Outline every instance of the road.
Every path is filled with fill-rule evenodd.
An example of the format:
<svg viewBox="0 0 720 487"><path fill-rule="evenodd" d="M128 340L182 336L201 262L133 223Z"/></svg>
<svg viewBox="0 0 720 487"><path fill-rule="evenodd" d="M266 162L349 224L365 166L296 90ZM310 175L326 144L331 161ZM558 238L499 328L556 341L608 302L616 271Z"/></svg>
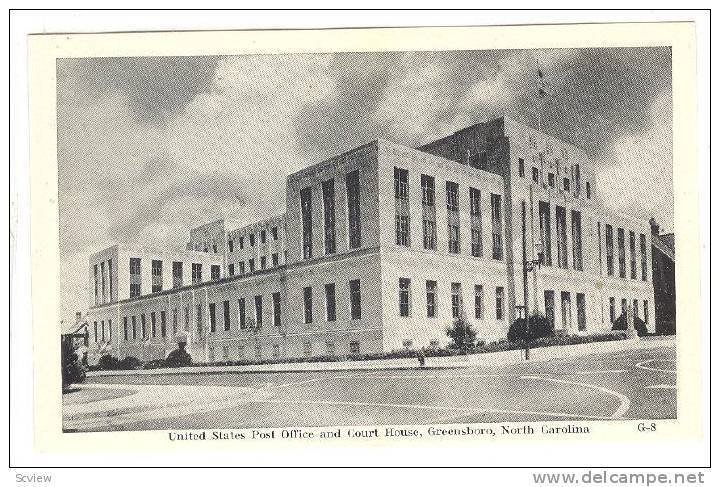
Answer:
<svg viewBox="0 0 720 487"><path fill-rule="evenodd" d="M92 377L77 391L63 397L63 424L66 431L244 428L258 427L390 425L530 421L641 419L676 418L675 347L649 349L498 367L480 367L453 369L433 369L313 372Z"/></svg>

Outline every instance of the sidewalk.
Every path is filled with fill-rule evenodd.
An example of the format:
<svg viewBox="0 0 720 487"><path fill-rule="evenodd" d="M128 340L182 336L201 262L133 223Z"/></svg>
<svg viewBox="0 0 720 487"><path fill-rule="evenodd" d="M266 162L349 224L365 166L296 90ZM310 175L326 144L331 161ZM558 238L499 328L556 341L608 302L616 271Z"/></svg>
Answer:
<svg viewBox="0 0 720 487"><path fill-rule="evenodd" d="M388 359L365 361L354 361L286 363L256 365L216 366L195 366L191 367L131 370L93 371L86 374L90 377L141 375L204 374L231 373L247 373L316 372L331 371L398 370L419 368L417 359L409 358L405 359ZM655 337L652 339L626 340L559 346L532 348L530 354L530 362L535 362L633 350L649 349L675 346L675 337ZM460 368L482 366L497 366L524 363L524 350L512 350L508 351L448 357L427 357L425 369Z"/></svg>

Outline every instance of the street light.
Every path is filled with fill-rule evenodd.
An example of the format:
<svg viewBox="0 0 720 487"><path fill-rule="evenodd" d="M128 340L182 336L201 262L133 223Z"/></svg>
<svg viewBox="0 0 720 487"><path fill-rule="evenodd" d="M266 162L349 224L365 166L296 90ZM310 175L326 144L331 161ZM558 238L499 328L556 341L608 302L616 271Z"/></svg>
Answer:
<svg viewBox="0 0 720 487"><path fill-rule="evenodd" d="M522 307L524 312L525 328L525 359L529 361L529 322L527 310L528 302L528 273L533 271L540 266L544 258L543 253L543 246L541 242L535 243L535 254L536 258L528 260L527 256L526 233L526 205L524 201L521 204L522 216L523 266L523 290L524 304Z"/></svg>

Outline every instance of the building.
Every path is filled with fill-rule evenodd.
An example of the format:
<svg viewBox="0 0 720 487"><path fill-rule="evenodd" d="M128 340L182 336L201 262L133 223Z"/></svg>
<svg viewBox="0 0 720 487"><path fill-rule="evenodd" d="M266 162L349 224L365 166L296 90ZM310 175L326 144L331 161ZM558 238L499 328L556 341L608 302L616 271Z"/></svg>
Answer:
<svg viewBox="0 0 720 487"><path fill-rule="evenodd" d="M191 230L187 253L163 254L163 258L108 249L90 258L91 280L97 273L97 264L110 259L118 294L97 302L92 295L88 321L114 329L92 343L112 342L113 354L159 359L173 347L173 335L186 334L190 353L196 361L251 360L324 355L344 355L446 345L445 329L457 316L466 316L484 341L503 339L523 302L523 217L527 228L525 248L529 258L539 258L541 265L529 274L528 311L548 315L556 329L579 334L605 331L624 309L637 314L654 331L653 269L648 260L650 230L648 222L610 212L598 202L594 169L583 150L505 117L477 124L415 149L379 139L287 176L286 214L238 228L223 219ZM182 261L182 268L221 265L221 270L178 285L148 286L143 282L156 274L147 270L150 260L163 260L163 269ZM130 294L124 285L140 280L140 290Z"/></svg>
<svg viewBox="0 0 720 487"><path fill-rule="evenodd" d="M652 252L653 282L655 299L656 330L658 334L668 335L676 333L676 306L675 283L675 250L674 233L660 234L659 227L655 220L651 218Z"/></svg>

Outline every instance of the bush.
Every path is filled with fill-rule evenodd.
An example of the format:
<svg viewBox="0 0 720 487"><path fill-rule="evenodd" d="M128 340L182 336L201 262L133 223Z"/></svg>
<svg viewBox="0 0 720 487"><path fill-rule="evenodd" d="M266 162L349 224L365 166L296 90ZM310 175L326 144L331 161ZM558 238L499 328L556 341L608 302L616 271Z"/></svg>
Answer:
<svg viewBox="0 0 720 487"><path fill-rule="evenodd" d="M627 317L624 311L614 322L612 328L613 331L620 331L627 330ZM649 334L645 322L636 316L634 318L634 327L639 337L640 336L646 336Z"/></svg>
<svg viewBox="0 0 720 487"><path fill-rule="evenodd" d="M526 323L524 318L518 318L512 323L508 331L508 341L513 342L522 342L535 340L541 338L553 336L555 331L551 322L545 316L538 314L533 314L529 319L529 327L526 327Z"/></svg>
<svg viewBox="0 0 720 487"><path fill-rule="evenodd" d="M131 356L127 356L119 362L117 366L118 370L135 370L143 368L143 363L135 357Z"/></svg>
<svg viewBox="0 0 720 487"><path fill-rule="evenodd" d="M450 349L457 350L468 351L476 346L476 338L477 334L473 327L463 316L455 320L452 326L446 329L446 334L451 340L449 347ZM411 356L415 356L414 352Z"/></svg>
<svg viewBox="0 0 720 487"><path fill-rule="evenodd" d="M118 358L108 354L101 356L95 369L96 370L117 370L119 362Z"/></svg>
<svg viewBox="0 0 720 487"><path fill-rule="evenodd" d="M85 369L80 363L73 347L72 340L66 339L61 340L61 364L62 386L65 390L70 384L84 382L86 375Z"/></svg>
<svg viewBox="0 0 720 487"><path fill-rule="evenodd" d="M154 369L163 368L167 365L166 364L164 359L155 359L144 363L142 366L143 369Z"/></svg>
<svg viewBox="0 0 720 487"><path fill-rule="evenodd" d="M171 367L177 367L190 366L192 363L192 359L189 353L185 349L185 343L178 343L178 348L170 352L170 353L164 361L166 366Z"/></svg>

